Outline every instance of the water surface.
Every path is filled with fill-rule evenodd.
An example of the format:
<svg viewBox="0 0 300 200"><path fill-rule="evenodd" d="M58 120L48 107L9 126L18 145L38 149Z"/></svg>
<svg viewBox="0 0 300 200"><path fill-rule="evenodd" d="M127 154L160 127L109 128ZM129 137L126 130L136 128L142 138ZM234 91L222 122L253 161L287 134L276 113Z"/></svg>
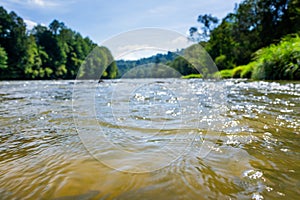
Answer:
<svg viewBox="0 0 300 200"><path fill-rule="evenodd" d="M164 80L115 80L97 84L92 81L32 81L0 82L0 199L231 199L297 199L300 195L300 145L299 141L300 125L300 82L275 82L236 80L208 81L194 80L166 79ZM72 109L72 98L74 86L74 105ZM88 99L92 94L94 99Z"/></svg>

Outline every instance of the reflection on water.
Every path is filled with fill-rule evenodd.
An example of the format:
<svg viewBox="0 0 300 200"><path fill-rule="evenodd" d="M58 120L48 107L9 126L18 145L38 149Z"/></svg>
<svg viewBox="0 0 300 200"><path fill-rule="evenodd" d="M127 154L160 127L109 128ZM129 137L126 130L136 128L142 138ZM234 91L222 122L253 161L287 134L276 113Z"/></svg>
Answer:
<svg viewBox="0 0 300 200"><path fill-rule="evenodd" d="M300 124L300 82L254 82L239 80L228 80L215 83L221 85L227 91L223 101L216 101L209 98L207 82L199 80L176 80L168 79L154 82L146 87L136 87L128 96L127 106L122 106L122 94L130 84L145 84L137 80L107 81L98 85L95 94L96 106L87 105L96 111L97 123L89 122L88 111L79 113L78 118L86 120L90 128L101 128L106 138L110 139L114 145L129 152L137 150L146 152L170 143L166 142L172 140L175 133L177 141L174 146L168 145L175 150L182 149L182 145L190 144L183 153L165 167L145 173L133 173L123 172L106 166L91 155L82 143L78 134L73 120L72 97L74 81L36 81L0 82L0 193L1 199L210 199L297 199L300 194L300 146L299 142ZM84 94L95 83L88 81L83 81L77 84ZM209 141L209 154L205 157L198 153L205 141ZM150 164L163 159L164 154L144 161ZM175 89L185 86L186 90L179 92L170 92L171 84ZM221 112L210 112L215 108L225 107ZM184 91L194 96L189 99L185 99ZM211 126L221 122L223 126ZM127 163L120 164L126 169ZM112 149L106 150L114 155ZM114 93L118 85L118 93ZM95 150L100 146L95 145Z"/></svg>

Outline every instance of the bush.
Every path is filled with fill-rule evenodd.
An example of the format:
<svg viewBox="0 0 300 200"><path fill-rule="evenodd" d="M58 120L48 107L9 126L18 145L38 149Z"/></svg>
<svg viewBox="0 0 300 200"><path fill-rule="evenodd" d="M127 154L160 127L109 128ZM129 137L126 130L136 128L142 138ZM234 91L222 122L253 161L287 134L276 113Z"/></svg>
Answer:
<svg viewBox="0 0 300 200"><path fill-rule="evenodd" d="M254 62L252 62L247 65L239 66L233 69L232 70L232 77L235 78L251 78L252 73L254 66Z"/></svg>
<svg viewBox="0 0 300 200"><path fill-rule="evenodd" d="M203 78L203 75L201 74L188 74L190 75L183 76L180 78L186 79L199 78Z"/></svg>
<svg viewBox="0 0 300 200"><path fill-rule="evenodd" d="M5 50L5 49L0 46L0 69L3 68L1 69L7 68L7 58L8 60L7 54Z"/></svg>
<svg viewBox="0 0 300 200"><path fill-rule="evenodd" d="M243 66L243 69L240 75L241 78L251 78L252 72L254 67L253 63L249 63L248 65Z"/></svg>
<svg viewBox="0 0 300 200"><path fill-rule="evenodd" d="M233 69L232 70L232 77L235 78L241 78L241 74L244 69L245 66L241 66L237 67Z"/></svg>
<svg viewBox="0 0 300 200"><path fill-rule="evenodd" d="M225 69L227 70L222 70L218 72L217 71L214 75L214 78L232 78L232 74L233 70L231 69Z"/></svg>
<svg viewBox="0 0 300 200"><path fill-rule="evenodd" d="M226 69L230 69L234 67L234 63L233 65L232 61L228 60L228 59L225 55L221 55L216 58L215 59L215 64L217 65L218 69L222 70Z"/></svg>
<svg viewBox="0 0 300 200"><path fill-rule="evenodd" d="M286 37L277 45L272 45L268 47L258 50L255 54L255 58L253 62L248 64L254 66L253 71L251 78L256 79L281 80L300 80L300 39L299 35L291 35Z"/></svg>

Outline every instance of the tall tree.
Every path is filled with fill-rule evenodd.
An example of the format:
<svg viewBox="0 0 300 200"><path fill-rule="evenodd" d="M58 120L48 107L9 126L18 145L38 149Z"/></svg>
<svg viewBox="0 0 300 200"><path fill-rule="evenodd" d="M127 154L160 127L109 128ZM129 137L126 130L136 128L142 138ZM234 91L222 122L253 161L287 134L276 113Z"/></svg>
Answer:
<svg viewBox="0 0 300 200"><path fill-rule="evenodd" d="M203 27L202 28L204 36L207 38L209 37L210 33L216 26L218 22L219 21L217 17L215 17L210 14L206 14L204 15L200 15L198 16L198 20L197 20L198 22L203 24Z"/></svg>
<svg viewBox="0 0 300 200"><path fill-rule="evenodd" d="M53 35L58 35L59 31L63 30L65 27L64 23L63 22L59 22L59 21L55 19L56 20L54 20L49 24L49 28Z"/></svg>
<svg viewBox="0 0 300 200"><path fill-rule="evenodd" d="M220 69L231 68L235 66L247 64L251 61L254 52L261 48L280 41L281 38L287 34L298 32L300 29L300 0L244 0L243 2L236 6L234 12L227 15L217 27L210 31L210 38L208 42L202 42L202 43L218 65ZM204 27L210 27L210 19L209 15L200 15L198 20L204 24ZM194 32L198 30L192 27L189 32Z"/></svg>
<svg viewBox="0 0 300 200"><path fill-rule="evenodd" d="M89 77L93 77L97 71L102 72L97 75L105 74L105 78L116 78L118 69L109 50L103 47L100 47L88 38L84 38L78 33L66 27L63 22L57 20L53 20L48 27L40 25L35 26L30 32L26 31L26 27L22 18L18 16L13 12L9 13L2 7L0 7L0 79L56 79L60 78L65 79L70 79L75 78L80 67L88 57L91 51L96 48L95 52L97 52L92 60L87 60L88 65L83 66L83 73Z"/></svg>
<svg viewBox="0 0 300 200"><path fill-rule="evenodd" d="M2 74L10 73L10 78L15 79L22 78L24 74L24 70L22 61L25 55L26 51L26 42L27 38L26 31L26 26L22 18L18 16L13 12L8 13L3 7L0 7L0 44L5 50L7 54L8 58L7 64L8 66Z"/></svg>

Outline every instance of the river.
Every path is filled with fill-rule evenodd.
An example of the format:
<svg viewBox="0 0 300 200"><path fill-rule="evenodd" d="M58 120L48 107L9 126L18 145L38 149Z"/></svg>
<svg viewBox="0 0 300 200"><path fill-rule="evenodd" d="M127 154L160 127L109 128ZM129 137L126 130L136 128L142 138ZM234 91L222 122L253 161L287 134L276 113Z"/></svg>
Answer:
<svg viewBox="0 0 300 200"><path fill-rule="evenodd" d="M0 81L0 199L189 199L298 199L300 194L300 82L279 82L236 80L221 80L217 81L196 79L192 80L172 79L122 79L118 80L106 80L100 84L90 81Z"/></svg>

